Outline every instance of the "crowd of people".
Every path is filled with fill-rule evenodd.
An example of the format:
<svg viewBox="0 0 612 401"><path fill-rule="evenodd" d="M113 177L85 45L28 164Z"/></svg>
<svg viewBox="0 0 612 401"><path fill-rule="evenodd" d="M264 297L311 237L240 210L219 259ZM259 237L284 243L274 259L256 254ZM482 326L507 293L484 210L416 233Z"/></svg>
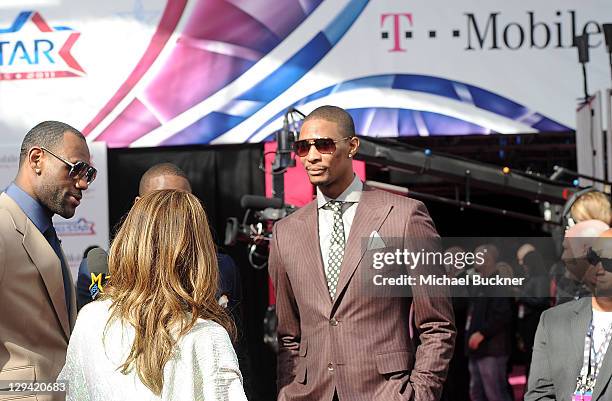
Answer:
<svg viewBox="0 0 612 401"><path fill-rule="evenodd" d="M453 296L456 327L466 329L459 333L445 388L444 399L451 401L470 401L514 400L516 394L508 380L512 367L524 367L525 375L530 378L525 400L561 400L571 396L564 386L556 391L549 377L546 396L541 395L543 366L548 366L542 360L542 343L536 335L544 313L550 314L563 304L573 305L587 302L594 295L602 295L593 299L605 304L605 295L609 295L612 287L612 268L607 270L603 263L612 256L612 243L602 239L612 235L609 225L612 217L609 196L599 191L591 190L576 198L570 210L561 255L557 258L548 258L543 255L547 250L539 249L537 244L526 242L513 246L515 260L503 259L497 245L482 244L475 251L486 250L485 263L459 270L451 265L445 266L448 274L455 277L476 274L487 276L523 277L522 285L512 288L479 287L474 289L463 287L456 289ZM578 369L577 355L572 355L573 366L564 370L566 374ZM451 253L464 252L461 247L455 246L446 250ZM602 310L602 315L612 320L612 310ZM557 328L567 333L569 326ZM612 328L604 324L604 331Z"/></svg>
<svg viewBox="0 0 612 401"><path fill-rule="evenodd" d="M352 160L360 146L351 116L341 108L323 105L305 117L294 150L316 190L315 200L275 224L270 247L269 270L275 293L278 322L278 400L381 401L400 399L422 401L508 401L514 399L507 378L514 355L521 354L529 377L525 400L612 400L612 355L606 354L612 333L612 246L607 246L611 214L609 198L599 191L587 192L574 202L563 244L562 262L549 267L538 245L527 241L516 248L515 260L502 260L499 244L480 244L474 251L486 255L481 262L460 271L448 266L428 266L430 274L524 277L521 287L501 289L492 285L450 289L445 286L414 286L410 297L363 295L375 251L389 248L388 240L438 239L434 223L422 202L368 187L354 173ZM101 298L90 302L86 260L81 267L76 288L51 219L54 214L70 219L96 176L84 135L67 124L47 120L31 129L22 142L18 175L0 197L0 390L6 382L55 384L54 391L36 393L37 400L247 400L245 379L250 368L242 333L239 279L235 264L215 246L204 209L183 172L169 163L152 167L141 179L138 197L120 225L109 249L109 278ZM456 246L449 253L463 252Z"/></svg>

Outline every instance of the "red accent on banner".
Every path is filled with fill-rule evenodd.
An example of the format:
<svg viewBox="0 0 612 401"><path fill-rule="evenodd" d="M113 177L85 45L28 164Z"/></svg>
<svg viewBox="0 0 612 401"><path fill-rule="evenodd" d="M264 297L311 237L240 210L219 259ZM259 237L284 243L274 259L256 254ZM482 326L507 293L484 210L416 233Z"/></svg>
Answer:
<svg viewBox="0 0 612 401"><path fill-rule="evenodd" d="M76 77L81 76L70 71L38 71L34 72L26 72L4 73L0 73L0 81L22 80L41 79L65 78L70 77Z"/></svg>
<svg viewBox="0 0 612 401"><path fill-rule="evenodd" d="M46 22L37 11L32 15L31 19L32 21L37 27L41 32L51 32L53 31Z"/></svg>
<svg viewBox="0 0 612 401"><path fill-rule="evenodd" d="M74 58L70 52L74 44L78 39L81 33L75 32L70 35L65 43L59 51L59 54L66 63L71 68L82 73L86 73L85 72L78 62Z"/></svg>
<svg viewBox="0 0 612 401"><path fill-rule="evenodd" d="M168 1L162 17L149 45L135 68L115 94L85 128L81 132L86 136L116 107L142 78L153 64L161 52L174 31L180 20L186 6L187 0L175 0Z"/></svg>

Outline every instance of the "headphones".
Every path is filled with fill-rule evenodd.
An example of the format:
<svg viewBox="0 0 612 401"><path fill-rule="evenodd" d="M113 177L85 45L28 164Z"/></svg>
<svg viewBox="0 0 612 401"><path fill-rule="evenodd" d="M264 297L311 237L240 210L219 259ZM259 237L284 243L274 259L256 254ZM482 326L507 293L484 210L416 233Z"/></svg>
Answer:
<svg viewBox="0 0 612 401"><path fill-rule="evenodd" d="M571 208L577 200L578 198L587 193L591 192L598 191L595 187L588 187L574 193L567 201L564 206L562 213L562 222L565 227L570 227L576 224L571 215Z"/></svg>

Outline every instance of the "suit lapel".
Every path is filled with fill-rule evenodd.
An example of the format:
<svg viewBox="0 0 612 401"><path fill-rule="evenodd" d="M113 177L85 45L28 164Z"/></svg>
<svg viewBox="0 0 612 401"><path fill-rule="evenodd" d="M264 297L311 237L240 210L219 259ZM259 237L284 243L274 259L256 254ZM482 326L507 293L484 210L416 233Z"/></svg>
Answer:
<svg viewBox="0 0 612 401"><path fill-rule="evenodd" d="M343 291L350 281L356 270L367 249L364 246L363 239L368 238L373 231L378 231L391 210L393 205L383 203L381 196L377 196L376 191L368 187L364 187L356 212L345 248L345 253L342 264L336 292L336 296L334 300L334 307L341 297Z"/></svg>
<svg viewBox="0 0 612 401"><path fill-rule="evenodd" d="M77 313L76 294L76 287L71 285L70 288L70 316L68 317L69 321L69 332L71 333L73 329L76 322ZM75 282L72 275L70 268L67 263L68 259L67 259L62 247L61 246L61 239L60 242L61 251L63 259L66 263L68 276L70 284Z"/></svg>
<svg viewBox="0 0 612 401"><path fill-rule="evenodd" d="M325 275L320 246L318 214L317 201L313 201L304 207L304 212L302 216L302 221L300 225L300 235L294 240L309 244L316 244L316 251L307 251L301 256L309 268L308 271L314 281L316 286L320 293L320 297L325 300L327 306L331 308L331 299L327 285L327 281Z"/></svg>
<svg viewBox="0 0 612 401"><path fill-rule="evenodd" d="M23 246L41 276L67 340L69 338L70 330L70 324L66 307L64 288L60 261L51 246L25 214L13 200L5 194L2 194L1 200L3 205L11 214L15 220L16 229L23 237Z"/></svg>
<svg viewBox="0 0 612 401"><path fill-rule="evenodd" d="M595 387L593 393L593 400L597 400L601 396L604 389L606 385L609 385L610 379L612 375L612 346L608 345L608 348L605 355L604 360L597 378Z"/></svg>

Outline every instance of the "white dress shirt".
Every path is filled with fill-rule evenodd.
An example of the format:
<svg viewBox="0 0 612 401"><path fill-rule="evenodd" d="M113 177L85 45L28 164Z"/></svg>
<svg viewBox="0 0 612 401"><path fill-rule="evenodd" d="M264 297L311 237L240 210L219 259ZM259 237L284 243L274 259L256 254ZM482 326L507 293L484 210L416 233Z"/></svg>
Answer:
<svg viewBox="0 0 612 401"><path fill-rule="evenodd" d="M329 264L328 260L329 258L330 248L333 226L333 211L322 208L330 201L333 200L344 202L342 209L343 213L342 217L343 221L345 240L345 246L348 239L350 231L355 215L358 204L360 200L363 189L363 184L359 178L355 175L351 183L344 192L335 199L330 198L326 196L317 188L318 219L320 246L325 273L327 275Z"/></svg>
<svg viewBox="0 0 612 401"><path fill-rule="evenodd" d="M612 312L606 312L593 309L593 324L594 328L593 337L593 344L596 351L600 350L600 348L606 339L606 333L609 332L612 327ZM607 348L610 344L606 344L602 350L605 356Z"/></svg>
<svg viewBox="0 0 612 401"><path fill-rule="evenodd" d="M93 302L85 306L80 312L69 343L65 365L57 379L68 381L67 401L137 400L142 401L163 400L246 401L236 355L229 337L224 328L215 322L199 319L191 330L178 341L175 353L166 364L163 371L163 385L161 396L157 396L142 383L134 369L124 375L117 369L125 361L130 352L135 333L134 328L130 325L115 320L104 333L109 314L110 300Z"/></svg>

